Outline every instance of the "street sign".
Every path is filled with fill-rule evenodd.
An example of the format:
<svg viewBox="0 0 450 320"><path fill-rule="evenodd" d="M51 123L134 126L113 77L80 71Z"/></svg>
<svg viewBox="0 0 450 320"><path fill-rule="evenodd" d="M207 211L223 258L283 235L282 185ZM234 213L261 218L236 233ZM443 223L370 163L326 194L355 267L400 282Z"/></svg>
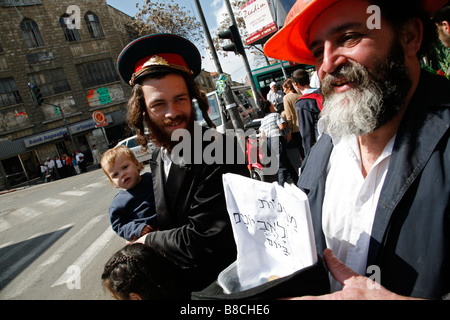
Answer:
<svg viewBox="0 0 450 320"><path fill-rule="evenodd" d="M106 118L103 112L97 110L93 112L92 117L94 121L96 124L95 128L103 127L107 125L108 125L107 119Z"/></svg>

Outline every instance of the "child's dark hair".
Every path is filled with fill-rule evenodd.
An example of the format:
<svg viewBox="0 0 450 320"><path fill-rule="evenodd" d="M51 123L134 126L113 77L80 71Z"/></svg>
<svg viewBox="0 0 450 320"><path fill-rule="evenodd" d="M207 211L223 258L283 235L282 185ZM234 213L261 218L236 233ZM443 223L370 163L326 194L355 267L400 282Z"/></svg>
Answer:
<svg viewBox="0 0 450 320"><path fill-rule="evenodd" d="M261 102L261 111L265 112L264 113L264 114L268 114L271 113L270 106L271 108L272 103L270 101L266 100Z"/></svg>
<svg viewBox="0 0 450 320"><path fill-rule="evenodd" d="M180 269L175 266L171 261L164 257L162 253L149 246L139 243L135 243L126 246L114 254L105 265L103 273L101 277L103 284L112 294L116 298L120 300L129 300L131 293L138 294L142 299L147 300L184 299L189 298L189 294L183 291L176 279Z"/></svg>

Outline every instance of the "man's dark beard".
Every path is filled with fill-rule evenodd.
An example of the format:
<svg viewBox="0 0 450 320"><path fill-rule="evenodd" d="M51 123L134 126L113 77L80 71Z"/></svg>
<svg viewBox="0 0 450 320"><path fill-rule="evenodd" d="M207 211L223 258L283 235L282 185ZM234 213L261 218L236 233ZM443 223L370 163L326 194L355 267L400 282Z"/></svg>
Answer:
<svg viewBox="0 0 450 320"><path fill-rule="evenodd" d="M172 141L170 136L165 132L155 123L148 117L145 120L150 132L149 133L149 138L155 145L166 149L170 152L172 151L173 147L181 141ZM188 119L183 118L182 120L187 122L188 124L187 130L193 135L194 122L197 118L196 111L194 107L192 107L191 112L190 118ZM178 121L179 118L175 118L173 122Z"/></svg>
<svg viewBox="0 0 450 320"><path fill-rule="evenodd" d="M328 133L333 136L341 136L349 134L354 134L360 136L373 132L394 118L403 106L406 97L411 87L412 83L404 63L404 51L399 42L395 40L389 56L386 61L379 62L372 73L363 66L354 62L341 66L334 72L325 76L323 80L321 89L324 96L324 107L322 113L322 120ZM335 93L332 83L335 78L340 80L340 76L355 83L355 87L343 93Z"/></svg>

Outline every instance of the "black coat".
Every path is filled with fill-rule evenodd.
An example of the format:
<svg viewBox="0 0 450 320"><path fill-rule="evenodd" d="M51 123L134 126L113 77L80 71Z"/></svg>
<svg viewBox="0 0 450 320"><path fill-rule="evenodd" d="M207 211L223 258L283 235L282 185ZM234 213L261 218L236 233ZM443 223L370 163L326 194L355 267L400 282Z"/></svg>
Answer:
<svg viewBox="0 0 450 320"><path fill-rule="evenodd" d="M160 230L149 234L146 239L146 244L157 247L164 252L166 256L180 266L189 269L192 290L200 290L216 280L219 273L229 265L236 260L236 248L226 204L222 179L222 175L229 172L249 176L249 171L244 163L240 164L229 164L217 164L197 163L181 165L172 164L167 182L165 178L164 169L160 148L156 148L150 162L153 179L157 217ZM209 142L200 142L202 146L200 150L204 151ZM228 151L224 149L224 154Z"/></svg>
<svg viewBox="0 0 450 320"><path fill-rule="evenodd" d="M386 177L380 195L373 224L367 262L367 266L374 265L380 267L381 285L398 294L423 298L440 298L450 292L450 139L450 82L441 77L422 71L419 84L407 110L397 133ZM333 146L331 138L327 135L322 135L319 139L302 165L302 171L298 183L299 188L307 193L310 205L318 253L322 253L326 246L321 226L322 218L322 204L324 199L327 168L329 159Z"/></svg>

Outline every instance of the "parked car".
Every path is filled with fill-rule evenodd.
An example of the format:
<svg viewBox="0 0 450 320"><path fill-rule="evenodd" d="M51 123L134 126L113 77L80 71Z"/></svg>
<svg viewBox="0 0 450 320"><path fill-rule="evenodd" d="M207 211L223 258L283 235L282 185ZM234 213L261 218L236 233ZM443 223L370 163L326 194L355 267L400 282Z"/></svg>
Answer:
<svg viewBox="0 0 450 320"><path fill-rule="evenodd" d="M145 150L136 142L136 135L132 136L119 142L116 146L124 145L128 147L134 153L136 157L139 162L143 162L151 160L152 154L152 152L155 148L153 143L151 142L148 143L148 148L149 149Z"/></svg>

